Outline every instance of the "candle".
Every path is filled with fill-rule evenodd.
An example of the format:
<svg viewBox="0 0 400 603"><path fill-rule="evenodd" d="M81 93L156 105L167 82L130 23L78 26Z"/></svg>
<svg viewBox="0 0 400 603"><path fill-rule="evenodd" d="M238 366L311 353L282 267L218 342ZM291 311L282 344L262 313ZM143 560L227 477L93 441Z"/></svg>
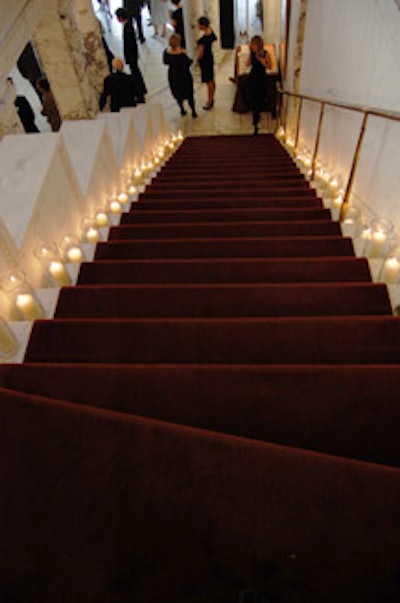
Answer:
<svg viewBox="0 0 400 603"><path fill-rule="evenodd" d="M81 262L83 258L83 254L81 249L75 246L70 248L67 252L66 257L67 255L67 260L72 263L77 263Z"/></svg>
<svg viewBox="0 0 400 603"><path fill-rule="evenodd" d="M127 202L128 200L128 195L124 192L119 194L117 199L119 203L123 204Z"/></svg>
<svg viewBox="0 0 400 603"><path fill-rule="evenodd" d="M16 338L13 333L4 320L0 317L0 356L5 357L10 357L16 354L18 350L18 342Z"/></svg>
<svg viewBox="0 0 400 603"><path fill-rule="evenodd" d="M385 261L382 271L382 280L389 284L397 283L400 275L400 262L397 257L390 257Z"/></svg>
<svg viewBox="0 0 400 603"><path fill-rule="evenodd" d="M142 171L138 168L136 168L134 172L133 177L135 183L140 183L142 178Z"/></svg>
<svg viewBox="0 0 400 603"><path fill-rule="evenodd" d="M116 199L115 199L111 201L109 206L110 208L111 213L116 214L120 214L122 210L121 203Z"/></svg>
<svg viewBox="0 0 400 603"><path fill-rule="evenodd" d="M56 284L61 286L68 285L71 283L68 273L64 265L61 261L52 260L49 265L49 271L54 280Z"/></svg>
<svg viewBox="0 0 400 603"><path fill-rule="evenodd" d="M107 214L102 210L101 210L96 213L95 217L95 221L96 223L99 227L103 227L108 226L109 222L109 220Z"/></svg>
<svg viewBox="0 0 400 603"><path fill-rule="evenodd" d="M89 227L85 233L87 241L90 243L97 243L100 239L100 235L99 231L95 228L93 227Z"/></svg>
<svg viewBox="0 0 400 603"><path fill-rule="evenodd" d="M369 240L366 246L366 252L369 257L381 257L385 254L386 247L389 241L389 236L393 228L392 223L385 219L376 219L371 222L371 232Z"/></svg>
<svg viewBox="0 0 400 603"><path fill-rule="evenodd" d="M31 293L22 293L17 295L16 301L16 305L25 320L34 320L43 316L44 314L43 309L40 304Z"/></svg>
<svg viewBox="0 0 400 603"><path fill-rule="evenodd" d="M382 231L375 231L377 232L372 232L368 243L367 252L370 257L380 257L384 250L387 240L387 235Z"/></svg>
<svg viewBox="0 0 400 603"><path fill-rule="evenodd" d="M340 209L342 205L343 201L343 197L340 195L339 195L334 198L332 203L332 207L336 209Z"/></svg>

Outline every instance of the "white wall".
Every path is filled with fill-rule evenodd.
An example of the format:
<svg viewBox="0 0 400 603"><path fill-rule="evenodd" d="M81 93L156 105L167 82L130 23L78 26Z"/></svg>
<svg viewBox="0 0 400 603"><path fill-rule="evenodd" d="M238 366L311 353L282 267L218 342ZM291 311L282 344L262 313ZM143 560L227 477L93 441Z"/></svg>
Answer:
<svg viewBox="0 0 400 603"><path fill-rule="evenodd" d="M308 0L301 86L301 92L347 102L400 111L400 11L393 0Z"/></svg>
<svg viewBox="0 0 400 603"><path fill-rule="evenodd" d="M308 0L300 84L300 93L331 100L375 108L400 113L400 11L395 0ZM390 219L400 234L400 204L399 200L400 184L398 153L400 137L400 122L371 117L368 121L366 133L354 184L351 202L358 201L364 206L368 214ZM359 133L362 115L352 112L327 108L323 124L319 157L326 165L343 176L346 182ZM310 148L314 139L319 109L315 104L305 103L303 108L299 143ZM293 54L297 28L300 0L292 0L292 17L289 56ZM289 89L293 78L293 62L291 58L289 73L286 84Z"/></svg>

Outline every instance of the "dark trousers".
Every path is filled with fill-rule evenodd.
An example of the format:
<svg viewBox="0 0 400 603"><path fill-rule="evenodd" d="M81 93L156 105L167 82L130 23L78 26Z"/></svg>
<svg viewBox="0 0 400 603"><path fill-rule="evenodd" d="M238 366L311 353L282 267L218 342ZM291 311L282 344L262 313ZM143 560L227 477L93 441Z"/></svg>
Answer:
<svg viewBox="0 0 400 603"><path fill-rule="evenodd" d="M145 38L144 39L142 20L141 9L140 9L136 11L135 11L132 17L136 22L136 26L138 38L139 38L140 42L143 42Z"/></svg>
<svg viewBox="0 0 400 603"><path fill-rule="evenodd" d="M195 109L194 94L192 90L188 95L186 101L187 99L190 108L192 111L192 113L195 113ZM177 102L181 110L183 110L184 109L183 104L183 100L185 100L186 99L177 99Z"/></svg>

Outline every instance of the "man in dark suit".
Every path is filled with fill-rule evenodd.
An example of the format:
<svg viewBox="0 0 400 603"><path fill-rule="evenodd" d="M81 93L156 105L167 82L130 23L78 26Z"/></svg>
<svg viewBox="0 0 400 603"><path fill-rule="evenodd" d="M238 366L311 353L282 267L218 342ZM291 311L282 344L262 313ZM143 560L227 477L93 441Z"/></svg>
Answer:
<svg viewBox="0 0 400 603"><path fill-rule="evenodd" d="M135 19L138 33L138 37L141 43L145 42L143 31L142 18L141 12L144 4L143 0L123 0L123 6L127 11L130 19Z"/></svg>
<svg viewBox="0 0 400 603"><path fill-rule="evenodd" d="M114 12L118 20L123 26L123 46L125 61L129 66L135 82L135 86L138 96L138 102L145 102L144 96L148 92L140 70L138 66L138 49L135 34L133 27L132 22L126 9L122 8L119 8Z"/></svg>
<svg viewBox="0 0 400 603"><path fill-rule="evenodd" d="M137 93L135 87L133 76L123 72L124 63L120 58L114 58L112 61L112 66L113 72L104 79L104 84L103 91L100 97L99 106L101 111L105 107L108 97L110 97L110 106L111 112L119 112L122 107L132 107L136 106L137 100Z"/></svg>

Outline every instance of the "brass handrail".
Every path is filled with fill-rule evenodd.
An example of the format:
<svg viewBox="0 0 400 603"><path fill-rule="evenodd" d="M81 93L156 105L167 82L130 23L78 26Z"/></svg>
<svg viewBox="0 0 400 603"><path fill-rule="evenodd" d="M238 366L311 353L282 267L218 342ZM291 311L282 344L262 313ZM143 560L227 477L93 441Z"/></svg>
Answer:
<svg viewBox="0 0 400 603"><path fill-rule="evenodd" d="M320 97L313 97L313 96L290 92L278 87L279 94L300 98L313 102L324 103L327 105L339 108L346 109L363 113L367 113L374 116L400 121L400 113L396 112L386 111L372 107L355 105L348 103L332 100Z"/></svg>
<svg viewBox="0 0 400 603"><path fill-rule="evenodd" d="M356 147L353 158L348 180L343 197L339 218L342 222L347 207L360 155L368 118L369 116L373 116L400 122L400 113L381 110L373 107L368 107L355 105L348 103L297 93L287 91L282 89L278 85L278 92L282 95L295 98L300 100L300 107L297 113L297 119L295 131L296 135L295 150L297 147L300 129L301 112L303 101L308 101L317 103L321 105L315 144L312 160L312 166L311 177L314 177L324 114L326 105L333 107L348 110L355 111L363 114L363 118ZM286 103L286 109L285 122L287 121L288 103ZM285 128L285 137L286 135L286 126Z"/></svg>

